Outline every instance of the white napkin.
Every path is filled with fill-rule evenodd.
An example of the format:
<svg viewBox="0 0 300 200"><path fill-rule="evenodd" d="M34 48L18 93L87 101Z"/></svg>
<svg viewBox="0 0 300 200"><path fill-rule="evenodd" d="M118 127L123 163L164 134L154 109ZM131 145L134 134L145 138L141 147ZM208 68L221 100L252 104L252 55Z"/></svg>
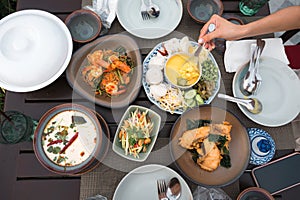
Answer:
<svg viewBox="0 0 300 200"><path fill-rule="evenodd" d="M100 17L105 28L108 29L109 29L116 16L117 0L82 0L82 8L87 9L89 9L97 13ZM108 15L104 14L103 13L104 10L103 9L104 1L107 1L108 10Z"/></svg>
<svg viewBox="0 0 300 200"><path fill-rule="evenodd" d="M257 40L241 40L237 41L226 41L226 48L224 56L224 63L226 72L234 72L240 67L247 63L250 59L250 54L251 44L255 44ZM275 58L289 65L289 61L286 55L284 50L284 46L281 38L269 38L263 40L267 43L265 43L265 46L261 56L265 56Z"/></svg>

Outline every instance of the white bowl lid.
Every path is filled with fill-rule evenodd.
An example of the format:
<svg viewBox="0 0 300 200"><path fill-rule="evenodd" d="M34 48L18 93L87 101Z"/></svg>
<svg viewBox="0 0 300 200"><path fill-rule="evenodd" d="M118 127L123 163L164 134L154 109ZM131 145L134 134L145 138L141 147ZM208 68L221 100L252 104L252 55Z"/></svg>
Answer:
<svg viewBox="0 0 300 200"><path fill-rule="evenodd" d="M57 17L45 11L37 10L23 10L11 14L0 20L0 86L7 90L18 92L28 92L42 88L48 85L57 79L65 70L71 58L73 45L71 35L65 24Z"/></svg>

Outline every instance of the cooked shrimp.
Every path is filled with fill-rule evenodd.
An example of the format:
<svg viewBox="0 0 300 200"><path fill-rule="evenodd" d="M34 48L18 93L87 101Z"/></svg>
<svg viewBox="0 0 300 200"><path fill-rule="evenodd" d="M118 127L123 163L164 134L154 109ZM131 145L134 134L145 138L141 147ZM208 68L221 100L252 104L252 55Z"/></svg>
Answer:
<svg viewBox="0 0 300 200"><path fill-rule="evenodd" d="M87 83L93 87L96 87L94 86L100 82L95 83L96 79L97 81L103 73L103 71L101 67L98 67L93 65L89 65L89 66L84 67L81 72L83 76L83 77Z"/></svg>
<svg viewBox="0 0 300 200"><path fill-rule="evenodd" d="M125 63L119 60L115 60L114 62L113 60L113 63L116 67L117 68L126 73L129 73L131 70L130 66L129 66Z"/></svg>
<svg viewBox="0 0 300 200"><path fill-rule="evenodd" d="M198 158L197 160L197 164L203 169L208 171L212 171L218 168L219 164L220 166L221 155L220 151L216 145L214 145L213 149L207 154L206 155L206 156Z"/></svg>
<svg viewBox="0 0 300 200"><path fill-rule="evenodd" d="M103 60L103 52L102 50L98 50L92 53L87 55L87 58L90 63L95 66L100 66L106 68L108 68L110 64L107 62Z"/></svg>
<svg viewBox="0 0 300 200"><path fill-rule="evenodd" d="M202 127L190 130L185 131L182 136L182 137L179 138L179 145L180 145L185 148L190 149L194 148L193 147L193 142L199 139L203 138L203 139L207 137L209 135L210 131L210 127L208 126L204 126Z"/></svg>

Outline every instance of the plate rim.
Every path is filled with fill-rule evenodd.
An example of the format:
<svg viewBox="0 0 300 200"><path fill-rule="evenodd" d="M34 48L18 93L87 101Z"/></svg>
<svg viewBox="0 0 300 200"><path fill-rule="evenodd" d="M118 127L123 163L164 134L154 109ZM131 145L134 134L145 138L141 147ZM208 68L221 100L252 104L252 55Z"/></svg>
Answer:
<svg viewBox="0 0 300 200"><path fill-rule="evenodd" d="M119 5L121 5L120 1L118 1L116 11L116 15L118 19L119 22L123 28L131 34L137 37L145 39L156 39L161 38L169 34L176 29L176 28L180 23L182 19L183 13L183 6L182 1L180 1L176 0L176 4L179 6L180 10L180 17L176 23L175 23L174 27L169 30L165 33L158 36L144 36L140 34L138 34L133 31L128 29L124 23L121 17L120 18L119 9ZM153 30L152 27L151 30ZM145 29L147 29L146 27Z"/></svg>

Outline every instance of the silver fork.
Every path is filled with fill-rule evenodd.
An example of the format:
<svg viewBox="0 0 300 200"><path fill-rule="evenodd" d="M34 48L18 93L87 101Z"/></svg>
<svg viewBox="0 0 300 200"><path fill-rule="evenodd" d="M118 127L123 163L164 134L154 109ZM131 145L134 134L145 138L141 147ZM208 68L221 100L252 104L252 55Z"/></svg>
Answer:
<svg viewBox="0 0 300 200"><path fill-rule="evenodd" d="M165 181L166 180L161 179L157 180L157 187L159 200L168 200L167 196L166 195L167 186Z"/></svg>
<svg viewBox="0 0 300 200"><path fill-rule="evenodd" d="M141 10L140 8L141 12L141 13L143 20L147 20L151 18L150 17L147 11L147 7L144 1L145 0L141 0Z"/></svg>

